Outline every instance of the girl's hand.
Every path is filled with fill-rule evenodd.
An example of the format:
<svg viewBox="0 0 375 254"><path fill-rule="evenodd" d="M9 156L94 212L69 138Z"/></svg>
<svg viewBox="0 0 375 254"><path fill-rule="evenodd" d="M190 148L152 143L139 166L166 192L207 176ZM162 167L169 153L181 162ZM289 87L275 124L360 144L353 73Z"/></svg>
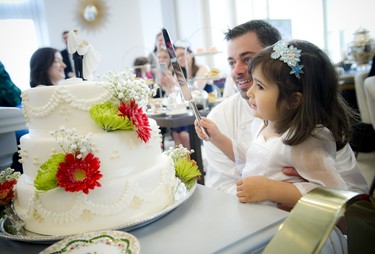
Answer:
<svg viewBox="0 0 375 254"><path fill-rule="evenodd" d="M214 122L204 117L203 116L199 123L202 127L206 128L209 137L206 136L199 125L198 124L198 120L195 120L194 124L196 132L199 138L203 140L208 141L208 140L213 141L218 138L221 134L220 130L219 130Z"/></svg>
<svg viewBox="0 0 375 254"><path fill-rule="evenodd" d="M239 199L239 201L244 203L247 202L257 202L261 201L270 200L270 198L267 191L268 190L270 186L271 180L266 177L262 176L252 176L245 178L241 179L236 182L237 188L237 196Z"/></svg>

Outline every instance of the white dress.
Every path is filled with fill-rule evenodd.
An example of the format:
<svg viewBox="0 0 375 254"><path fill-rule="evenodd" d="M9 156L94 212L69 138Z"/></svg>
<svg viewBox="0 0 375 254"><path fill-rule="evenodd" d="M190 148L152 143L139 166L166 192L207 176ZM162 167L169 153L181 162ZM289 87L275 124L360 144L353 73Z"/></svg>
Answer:
<svg viewBox="0 0 375 254"><path fill-rule="evenodd" d="M293 146L286 145L282 141L288 133L284 133L281 137L271 137L266 140L260 132L264 126L263 120L257 119L252 122L252 130L257 128L255 140L250 143L245 154L243 152L242 144L233 143L236 164L241 164L245 163L242 173L243 178L251 176L264 176L274 180L289 182L293 183L298 189L302 195L319 186L327 186L340 189L348 189L347 185L335 167L336 145L331 132L326 128L322 126L317 126L314 131L316 137L312 136L300 144ZM287 166L294 167L303 178L309 181L307 182L301 181L300 178L287 176L280 171Z"/></svg>

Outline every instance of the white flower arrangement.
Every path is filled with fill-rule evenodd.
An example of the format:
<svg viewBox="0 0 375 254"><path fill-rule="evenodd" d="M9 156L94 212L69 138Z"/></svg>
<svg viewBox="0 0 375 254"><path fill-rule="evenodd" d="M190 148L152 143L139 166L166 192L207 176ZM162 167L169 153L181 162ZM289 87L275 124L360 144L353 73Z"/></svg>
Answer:
<svg viewBox="0 0 375 254"><path fill-rule="evenodd" d="M176 163L179 158L185 158L190 157L190 153L191 155L194 151L192 148L190 151L186 148L184 147L180 144L174 148L173 147L169 147L169 149L163 152L165 155L169 156L173 159L174 163L175 161Z"/></svg>
<svg viewBox="0 0 375 254"><path fill-rule="evenodd" d="M77 159L83 158L89 153L94 150L94 144L91 143L92 133L89 133L85 135L79 135L74 128L72 129L66 128L62 125L59 130L54 131L50 132L51 136L55 137L55 138L59 145L63 150L66 154L70 153L74 155L77 155ZM60 136L63 139L59 139Z"/></svg>
<svg viewBox="0 0 375 254"><path fill-rule="evenodd" d="M158 87L154 85L151 90L146 81L140 78L136 78L135 74L130 70L124 70L126 71L116 73L111 71L104 75L102 78L104 80L102 84L105 89L113 96L120 101L127 103L133 98L139 106L144 107L148 104L149 98L155 95Z"/></svg>
<svg viewBox="0 0 375 254"><path fill-rule="evenodd" d="M2 184L7 181L17 180L21 175L21 173L13 169L8 167L0 172L0 184Z"/></svg>

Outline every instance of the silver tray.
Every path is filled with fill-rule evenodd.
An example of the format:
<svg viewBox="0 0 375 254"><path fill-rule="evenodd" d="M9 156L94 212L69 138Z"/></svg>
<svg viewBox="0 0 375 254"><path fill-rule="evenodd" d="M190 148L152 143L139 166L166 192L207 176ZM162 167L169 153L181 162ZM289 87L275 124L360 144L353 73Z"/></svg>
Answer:
<svg viewBox="0 0 375 254"><path fill-rule="evenodd" d="M130 231L142 227L151 223L161 218L179 206L187 200L188 200L195 190L197 183L196 183L189 189L182 183L178 185L175 194L174 201L169 205L162 210L156 213L141 219L136 220L132 222L117 226L116 227L99 229L97 230L117 230ZM31 232L26 230L21 234L16 235L9 232L5 230L5 225L9 224L8 219L1 218L0 223L0 237L6 239L27 242L42 244L50 244L70 236L72 235L43 235Z"/></svg>

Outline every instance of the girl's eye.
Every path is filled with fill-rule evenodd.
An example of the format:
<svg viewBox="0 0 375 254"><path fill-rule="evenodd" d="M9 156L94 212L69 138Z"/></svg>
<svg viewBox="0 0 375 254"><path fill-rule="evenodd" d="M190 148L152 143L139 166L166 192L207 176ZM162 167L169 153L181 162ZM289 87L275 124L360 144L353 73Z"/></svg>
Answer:
<svg viewBox="0 0 375 254"><path fill-rule="evenodd" d="M264 90L264 87L259 83L256 84L259 90Z"/></svg>

